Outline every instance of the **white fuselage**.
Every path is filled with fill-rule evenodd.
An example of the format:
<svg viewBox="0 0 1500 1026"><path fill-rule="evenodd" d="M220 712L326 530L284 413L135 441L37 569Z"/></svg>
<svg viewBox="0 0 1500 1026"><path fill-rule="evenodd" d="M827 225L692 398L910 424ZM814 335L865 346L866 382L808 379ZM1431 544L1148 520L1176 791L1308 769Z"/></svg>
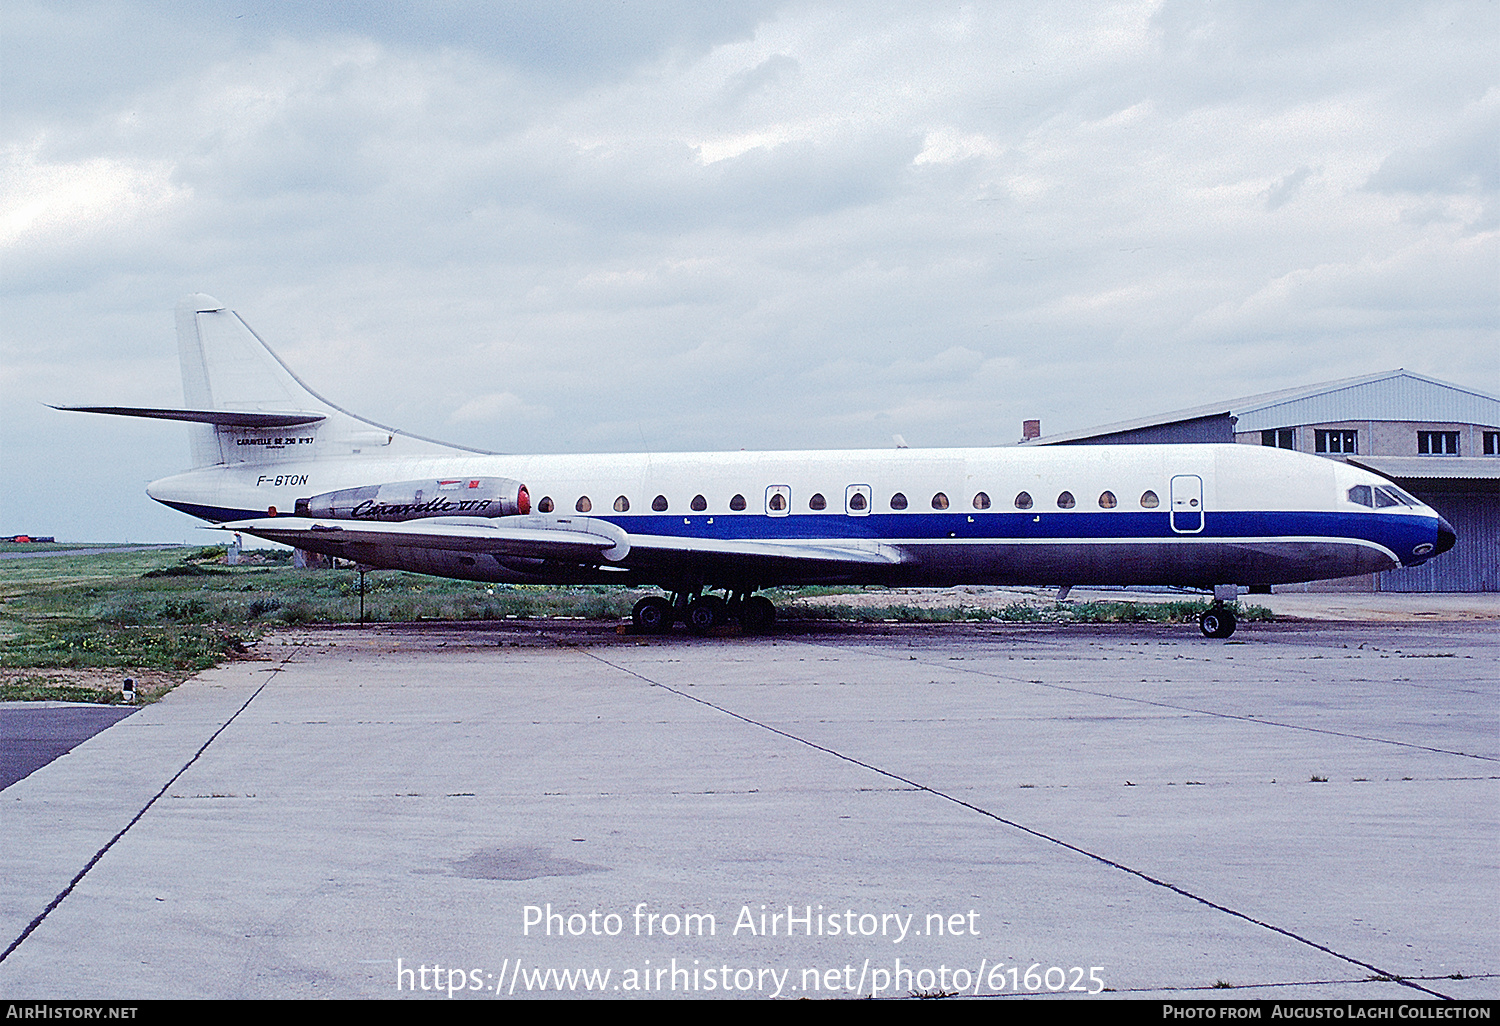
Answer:
<svg viewBox="0 0 1500 1026"><path fill-rule="evenodd" d="M536 513L587 516L615 524L633 539L658 539L616 565L591 566L487 557L482 553L299 541L370 564L478 580L636 580L673 587L682 582L750 588L815 581L924 584L1270 584L1388 570L1431 554L1441 520L1430 508L1414 503L1376 510L1349 500L1350 487L1388 481L1346 464L1275 449L1240 445L1130 445L949 449L509 456L503 455L297 456L207 467L153 483L148 491L158 500L214 522L289 514L308 496L361 486L421 479L509 478L524 483ZM897 555L886 562L782 568L775 561L734 559L734 544L878 546Z"/></svg>

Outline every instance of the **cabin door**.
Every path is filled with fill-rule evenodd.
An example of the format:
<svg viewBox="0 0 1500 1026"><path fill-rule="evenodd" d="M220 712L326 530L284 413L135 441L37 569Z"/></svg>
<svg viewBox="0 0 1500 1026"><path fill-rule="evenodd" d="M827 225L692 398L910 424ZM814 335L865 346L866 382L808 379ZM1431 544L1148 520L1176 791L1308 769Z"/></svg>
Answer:
<svg viewBox="0 0 1500 1026"><path fill-rule="evenodd" d="M1201 476L1193 475L1179 475L1171 478L1171 498L1170 521L1173 531L1179 533L1200 533L1203 529L1203 488Z"/></svg>

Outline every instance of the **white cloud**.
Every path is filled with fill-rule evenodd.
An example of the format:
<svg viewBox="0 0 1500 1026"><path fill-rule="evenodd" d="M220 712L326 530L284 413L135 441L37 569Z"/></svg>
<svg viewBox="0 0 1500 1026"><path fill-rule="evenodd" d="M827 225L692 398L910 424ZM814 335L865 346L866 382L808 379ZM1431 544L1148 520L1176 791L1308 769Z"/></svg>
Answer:
<svg viewBox="0 0 1500 1026"><path fill-rule="evenodd" d="M6 149L4 379L0 520L38 507L56 450L16 403L74 379L131 393L78 398L129 402L143 389L174 392L171 305L180 293L206 289L237 308L310 383L340 404L415 431L497 449L550 451L885 445L894 431L921 445L1014 440L1022 417L1042 416L1054 431L1398 364L1493 391L1496 324L1495 7L1481 2L1338 9L1315 4L1187 3L624 5L576 2L394 8L377 24L360 5L271 6L240 20L216 5L5 5L0 42L7 48ZM117 474L161 474L160 453L184 448L171 426L147 426L166 442ZM139 499L126 504L134 523L179 524Z"/></svg>

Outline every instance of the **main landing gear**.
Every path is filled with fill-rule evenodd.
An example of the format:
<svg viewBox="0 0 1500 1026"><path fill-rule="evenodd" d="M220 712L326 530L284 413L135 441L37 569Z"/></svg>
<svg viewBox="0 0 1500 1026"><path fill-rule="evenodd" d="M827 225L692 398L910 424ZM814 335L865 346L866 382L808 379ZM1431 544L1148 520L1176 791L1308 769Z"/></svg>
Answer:
<svg viewBox="0 0 1500 1026"><path fill-rule="evenodd" d="M746 632L759 632L770 628L775 619L775 606L766 597L731 591L726 598L710 594L674 593L671 600L661 596L649 596L638 601L633 608L632 619L637 630L651 634L664 634L671 630L675 622L683 621L694 634L705 634L714 628L736 620Z"/></svg>

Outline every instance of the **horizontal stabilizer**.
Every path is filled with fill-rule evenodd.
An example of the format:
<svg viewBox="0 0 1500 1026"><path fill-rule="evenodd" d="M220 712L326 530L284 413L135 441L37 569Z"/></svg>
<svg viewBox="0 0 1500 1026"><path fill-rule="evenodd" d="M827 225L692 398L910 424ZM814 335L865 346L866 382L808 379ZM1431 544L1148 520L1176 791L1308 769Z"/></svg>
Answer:
<svg viewBox="0 0 1500 1026"><path fill-rule="evenodd" d="M83 412L209 424L228 427L259 428L291 427L316 423L326 419L325 414L306 412L282 412L272 413L222 410L192 410L152 408L76 406L51 406L55 409L70 412Z"/></svg>

